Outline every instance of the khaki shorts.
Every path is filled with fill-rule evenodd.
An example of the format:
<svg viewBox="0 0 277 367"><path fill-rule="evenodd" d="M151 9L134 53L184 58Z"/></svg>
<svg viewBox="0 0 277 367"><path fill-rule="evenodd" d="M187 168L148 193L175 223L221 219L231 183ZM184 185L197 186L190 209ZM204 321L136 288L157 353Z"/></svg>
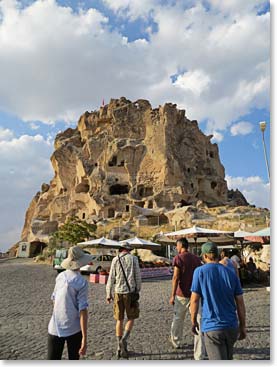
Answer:
<svg viewBox="0 0 277 367"><path fill-rule="evenodd" d="M134 307L130 307L130 294L119 294L115 293L114 300L114 318L117 320L123 320L124 318L124 311L126 311L127 319L132 320L139 318L139 305L138 301Z"/></svg>

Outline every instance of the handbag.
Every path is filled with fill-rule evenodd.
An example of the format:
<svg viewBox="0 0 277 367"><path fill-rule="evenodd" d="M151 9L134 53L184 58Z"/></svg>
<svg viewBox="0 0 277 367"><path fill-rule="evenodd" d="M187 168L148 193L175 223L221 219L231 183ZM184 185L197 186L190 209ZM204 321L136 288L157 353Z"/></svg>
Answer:
<svg viewBox="0 0 277 367"><path fill-rule="evenodd" d="M135 287L135 292L131 292L131 289L128 281L122 264L120 258L119 254L118 256L118 259L124 276L127 286L129 290L130 298L130 305L131 307L135 307L136 306L140 296L139 293Z"/></svg>

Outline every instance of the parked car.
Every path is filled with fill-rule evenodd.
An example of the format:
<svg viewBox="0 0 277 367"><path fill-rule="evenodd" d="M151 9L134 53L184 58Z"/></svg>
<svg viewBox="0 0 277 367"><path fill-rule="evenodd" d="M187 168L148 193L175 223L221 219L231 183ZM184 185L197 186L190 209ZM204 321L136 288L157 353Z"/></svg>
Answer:
<svg viewBox="0 0 277 367"><path fill-rule="evenodd" d="M55 255L53 262L53 268L59 273L65 270L66 269L62 268L61 264L64 259L67 258L68 254L68 250L66 249L57 249ZM90 254L90 252L83 250L85 253Z"/></svg>
<svg viewBox="0 0 277 367"><path fill-rule="evenodd" d="M115 256L110 254L99 254L97 255L93 255L94 257L90 263L80 268L81 274L99 273L101 271L109 271L111 264L112 261Z"/></svg>
<svg viewBox="0 0 277 367"><path fill-rule="evenodd" d="M64 259L67 258L68 250L66 249L57 249L55 253L55 256L53 260L53 267L58 273L64 270L66 270L65 269L61 267L61 264Z"/></svg>

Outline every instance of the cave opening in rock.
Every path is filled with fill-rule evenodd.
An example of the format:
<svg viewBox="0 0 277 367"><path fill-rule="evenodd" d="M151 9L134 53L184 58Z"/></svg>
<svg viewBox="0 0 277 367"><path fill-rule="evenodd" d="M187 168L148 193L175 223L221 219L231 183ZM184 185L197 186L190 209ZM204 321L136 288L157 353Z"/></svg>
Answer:
<svg viewBox="0 0 277 367"><path fill-rule="evenodd" d="M115 154L110 161L108 163L109 166L112 167L117 165L117 157Z"/></svg>
<svg viewBox="0 0 277 367"><path fill-rule="evenodd" d="M212 181L211 184L211 188L214 189L216 188L217 184L216 182Z"/></svg>
<svg viewBox="0 0 277 367"><path fill-rule="evenodd" d="M146 187L143 185L139 185L138 188L138 192L140 197L145 197L154 195L153 194L153 187Z"/></svg>
<svg viewBox="0 0 277 367"><path fill-rule="evenodd" d="M180 205L180 207L182 207L190 205L190 203L182 199L179 203Z"/></svg>
<svg viewBox="0 0 277 367"><path fill-rule="evenodd" d="M109 192L110 190L110 195L120 195L127 194L129 193L129 189L128 185L115 184L115 185L110 186Z"/></svg>
<svg viewBox="0 0 277 367"><path fill-rule="evenodd" d="M127 213L128 211L129 213L130 208L129 205L126 205L125 209Z"/></svg>
<svg viewBox="0 0 277 367"><path fill-rule="evenodd" d="M113 218L115 214L115 210L113 208L109 208L108 211L108 218Z"/></svg>

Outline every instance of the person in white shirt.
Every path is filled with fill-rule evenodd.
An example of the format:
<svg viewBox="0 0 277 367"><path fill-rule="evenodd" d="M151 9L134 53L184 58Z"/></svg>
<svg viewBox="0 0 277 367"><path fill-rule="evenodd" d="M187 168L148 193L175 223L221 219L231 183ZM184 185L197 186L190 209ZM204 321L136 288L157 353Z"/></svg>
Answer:
<svg viewBox="0 0 277 367"><path fill-rule="evenodd" d="M68 356L69 360L78 360L80 355L85 355L87 346L88 294L88 282L81 276L80 271L81 267L88 264L93 258L92 256L83 252L79 246L74 246L69 249L68 256L60 265L66 270L57 276L55 288L51 298L54 304L53 311L48 327L48 360L61 360L65 342L67 342Z"/></svg>
<svg viewBox="0 0 277 367"><path fill-rule="evenodd" d="M237 249L234 252L234 254L231 258L232 261L235 262L237 268L240 281L241 285L242 288L243 286L242 274L241 269L242 261L240 257L239 258L239 253Z"/></svg>
<svg viewBox="0 0 277 367"><path fill-rule="evenodd" d="M141 276L138 259L137 257L129 253L132 248L126 241L121 247L119 255L114 258L112 262L106 288L106 300L108 304L114 299L114 317L116 321L116 334L118 343L116 352L118 357L128 358L127 341L133 327L135 319L139 318L139 305L138 300L132 300L135 292L139 298L139 293L141 289ZM125 311L128 319L125 326L124 335L123 332L124 315ZM115 288L114 298L112 295L113 286Z"/></svg>

